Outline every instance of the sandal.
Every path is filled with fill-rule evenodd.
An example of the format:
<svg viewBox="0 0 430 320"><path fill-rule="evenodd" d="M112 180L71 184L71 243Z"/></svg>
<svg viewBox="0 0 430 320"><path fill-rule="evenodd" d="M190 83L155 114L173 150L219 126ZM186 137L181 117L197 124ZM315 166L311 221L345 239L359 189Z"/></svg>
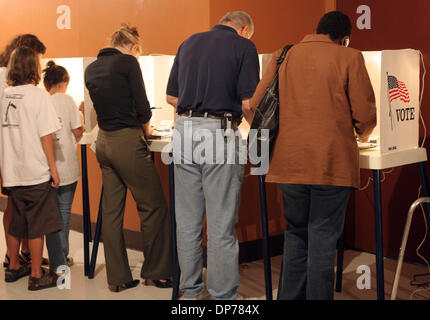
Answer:
<svg viewBox="0 0 430 320"><path fill-rule="evenodd" d="M10 264L10 259L8 255L6 254L5 253L5 258L7 261L6 263L4 260L3 265L3 267L6 268L8 268Z"/></svg>
<svg viewBox="0 0 430 320"><path fill-rule="evenodd" d="M27 276L31 274L31 268L27 265L21 265L19 269L15 270L12 270L8 268L5 271L5 282L14 282L23 277Z"/></svg>
<svg viewBox="0 0 430 320"><path fill-rule="evenodd" d="M42 268L42 274L41 278L35 278L30 276L28 283L28 290L33 291L49 288L57 286L57 281L59 277L56 273L49 271L44 268Z"/></svg>
<svg viewBox="0 0 430 320"><path fill-rule="evenodd" d="M136 287L140 282L139 280L133 280L131 281L121 285L109 285L108 287L111 292L120 292L130 288Z"/></svg>
<svg viewBox="0 0 430 320"><path fill-rule="evenodd" d="M31 256L30 252L24 252L21 250L19 257L21 264L31 264ZM43 258L42 256L42 265L49 265L49 260L47 258Z"/></svg>

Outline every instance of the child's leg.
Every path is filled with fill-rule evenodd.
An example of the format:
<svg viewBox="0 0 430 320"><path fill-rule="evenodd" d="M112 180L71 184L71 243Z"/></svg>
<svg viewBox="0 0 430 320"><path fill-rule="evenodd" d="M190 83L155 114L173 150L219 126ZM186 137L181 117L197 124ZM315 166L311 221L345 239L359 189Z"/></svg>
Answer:
<svg viewBox="0 0 430 320"><path fill-rule="evenodd" d="M8 196L6 208L4 212L3 219L4 233L5 231L5 237L7 249L6 255L10 256L8 239L9 227L12 215L12 200L11 196ZM7 262L6 259L5 262Z"/></svg>
<svg viewBox="0 0 430 320"><path fill-rule="evenodd" d="M21 251L26 253L30 252L29 251L28 239L21 239Z"/></svg>
<svg viewBox="0 0 430 320"><path fill-rule="evenodd" d="M21 266L19 260L19 253L20 239L13 236L9 234L6 234L7 243L8 247L8 255L10 259L9 269L12 270L18 270Z"/></svg>
<svg viewBox="0 0 430 320"><path fill-rule="evenodd" d="M61 216L62 222L62 229L60 233L62 238L65 255L67 257L69 253L69 239L70 221L71 209L72 205L77 184L77 182L71 184L59 187L58 189L54 189L55 196Z"/></svg>
<svg viewBox="0 0 430 320"><path fill-rule="evenodd" d="M67 264L66 257L64 250L63 242L62 238L61 231L58 231L53 233L46 235L46 244L48 252L49 258L49 264L51 271L56 272L59 267Z"/></svg>
<svg viewBox="0 0 430 320"><path fill-rule="evenodd" d="M32 258L31 272L31 276L35 278L40 278L42 275L42 268L41 270L42 262L42 256L43 250L44 238L43 236L38 238L28 240L29 248Z"/></svg>

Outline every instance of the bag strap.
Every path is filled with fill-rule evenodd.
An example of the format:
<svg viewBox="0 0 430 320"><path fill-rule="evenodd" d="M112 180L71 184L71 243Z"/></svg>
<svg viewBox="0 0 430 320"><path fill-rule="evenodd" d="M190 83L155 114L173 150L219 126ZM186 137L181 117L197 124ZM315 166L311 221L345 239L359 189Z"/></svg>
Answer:
<svg viewBox="0 0 430 320"><path fill-rule="evenodd" d="M285 58L286 55L289 50L293 45L288 45L286 46L285 46L280 56L278 57L277 62L277 66L276 73L278 73L280 67Z"/></svg>

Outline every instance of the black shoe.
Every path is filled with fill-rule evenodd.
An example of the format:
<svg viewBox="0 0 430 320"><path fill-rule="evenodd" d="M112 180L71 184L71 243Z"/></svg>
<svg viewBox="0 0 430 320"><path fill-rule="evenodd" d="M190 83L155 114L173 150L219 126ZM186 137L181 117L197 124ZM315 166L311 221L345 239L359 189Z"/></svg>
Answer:
<svg viewBox="0 0 430 320"><path fill-rule="evenodd" d="M31 269L29 265L21 265L21 267L20 268L16 270L6 269L5 272L5 281L8 282L14 282L23 277L31 274Z"/></svg>
<svg viewBox="0 0 430 320"><path fill-rule="evenodd" d="M120 292L130 288L136 287L140 282L139 280L133 280L131 281L121 285L109 285L108 287L111 292Z"/></svg>
<svg viewBox="0 0 430 320"><path fill-rule="evenodd" d="M155 280L148 280L150 279L145 280L144 284L147 286L149 285L153 285L159 288L171 288L173 287L173 283L172 279L168 278L170 279L165 279L165 281Z"/></svg>

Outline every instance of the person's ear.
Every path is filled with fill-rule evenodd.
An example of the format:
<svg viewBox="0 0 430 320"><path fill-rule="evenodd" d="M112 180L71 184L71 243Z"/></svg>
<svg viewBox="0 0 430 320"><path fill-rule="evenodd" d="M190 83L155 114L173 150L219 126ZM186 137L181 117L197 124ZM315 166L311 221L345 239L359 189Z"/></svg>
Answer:
<svg viewBox="0 0 430 320"><path fill-rule="evenodd" d="M250 39L249 30L249 26L245 25L247 26L243 26L241 29L241 30L239 34L243 37L248 38L246 39Z"/></svg>
<svg viewBox="0 0 430 320"><path fill-rule="evenodd" d="M345 47L348 47L350 42L350 40L349 36L345 36L341 41L341 45Z"/></svg>

